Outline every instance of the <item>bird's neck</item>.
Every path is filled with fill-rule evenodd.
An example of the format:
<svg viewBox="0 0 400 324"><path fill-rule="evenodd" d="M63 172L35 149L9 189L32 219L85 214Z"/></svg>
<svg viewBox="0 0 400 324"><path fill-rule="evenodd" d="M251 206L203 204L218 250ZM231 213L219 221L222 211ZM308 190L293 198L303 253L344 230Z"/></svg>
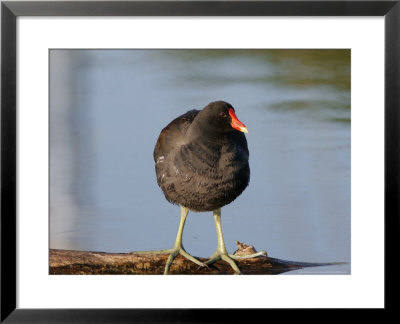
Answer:
<svg viewBox="0 0 400 324"><path fill-rule="evenodd" d="M228 133L217 130L205 121L199 120L195 120L189 127L187 135L194 140L203 142L204 143L223 144L227 142L228 138Z"/></svg>

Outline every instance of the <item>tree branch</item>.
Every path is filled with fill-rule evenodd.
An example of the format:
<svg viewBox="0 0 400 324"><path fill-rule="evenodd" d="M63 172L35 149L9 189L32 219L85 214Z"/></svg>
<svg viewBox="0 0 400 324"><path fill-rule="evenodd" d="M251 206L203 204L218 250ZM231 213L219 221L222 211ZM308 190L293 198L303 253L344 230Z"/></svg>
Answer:
<svg viewBox="0 0 400 324"><path fill-rule="evenodd" d="M168 255L152 254L119 253L112 253L85 251L50 249L50 274L162 274L168 257ZM315 263L295 262L282 260L265 256L260 256L255 258L235 260L243 274L279 274L285 272L302 268L336 264L338 263ZM218 261L206 268L201 268L197 265L183 257L178 255L174 260L170 270L170 274L233 274L233 271L229 264L223 261ZM244 255L254 253L255 249L251 246L237 242L239 248L234 255ZM207 258L197 258L205 263Z"/></svg>

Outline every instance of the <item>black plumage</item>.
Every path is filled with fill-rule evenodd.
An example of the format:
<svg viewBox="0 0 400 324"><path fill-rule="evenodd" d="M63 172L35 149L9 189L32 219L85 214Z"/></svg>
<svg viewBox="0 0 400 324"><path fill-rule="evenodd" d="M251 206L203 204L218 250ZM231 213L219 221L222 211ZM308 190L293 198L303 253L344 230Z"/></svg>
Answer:
<svg viewBox="0 0 400 324"><path fill-rule="evenodd" d="M172 203L181 205L193 211L213 211L230 203L239 196L248 185L250 177L249 161L249 153L246 138L243 132L232 127L235 117L233 106L223 101L217 101L211 103L201 110L191 110L173 120L161 132L154 150L154 159L156 163L156 169L157 181L168 201ZM240 123L240 127L245 127L236 119Z"/></svg>

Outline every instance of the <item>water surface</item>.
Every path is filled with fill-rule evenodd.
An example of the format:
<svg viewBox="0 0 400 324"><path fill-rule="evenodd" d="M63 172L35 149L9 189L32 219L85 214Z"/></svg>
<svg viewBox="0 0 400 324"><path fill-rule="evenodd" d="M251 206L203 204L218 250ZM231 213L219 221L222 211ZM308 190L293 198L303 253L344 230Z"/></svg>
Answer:
<svg viewBox="0 0 400 324"><path fill-rule="evenodd" d="M222 209L223 232L228 250L234 252L236 239L267 251L270 256L288 260L310 262L350 261L350 51L346 50L51 50L50 57L50 248L119 252L171 248L174 242L180 215L179 207L168 203L157 185L152 154L159 132L174 118L191 109L201 109L211 101L224 100L234 105L238 117L249 129L247 136L250 153L251 182L244 193L231 204ZM183 240L186 250L196 256L208 257L216 248L216 234L211 213L190 213L185 228ZM316 273L350 273L349 265L314 269Z"/></svg>

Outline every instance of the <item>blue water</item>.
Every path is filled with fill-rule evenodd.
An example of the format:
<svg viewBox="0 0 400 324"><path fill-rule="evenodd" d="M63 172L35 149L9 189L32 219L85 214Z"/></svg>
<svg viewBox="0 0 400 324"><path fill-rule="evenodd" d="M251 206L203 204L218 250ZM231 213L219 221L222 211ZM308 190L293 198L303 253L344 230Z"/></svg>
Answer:
<svg viewBox="0 0 400 324"><path fill-rule="evenodd" d="M231 253L236 249L235 240L254 245L257 250L266 250L270 256L287 260L311 262L350 261L350 52L344 50L89 50L52 50L50 56L50 248L119 252L171 248L174 242L179 221L180 209L166 201L156 182L152 153L160 130L174 118L190 109L200 109L213 100L226 100L234 106L238 117L249 129L247 136L250 153L251 182L244 193L231 204L222 209L222 225L227 248ZM215 250L217 242L212 213L190 213L185 228L183 242L187 251L196 256L207 257ZM316 273L350 273L350 265L314 268Z"/></svg>

